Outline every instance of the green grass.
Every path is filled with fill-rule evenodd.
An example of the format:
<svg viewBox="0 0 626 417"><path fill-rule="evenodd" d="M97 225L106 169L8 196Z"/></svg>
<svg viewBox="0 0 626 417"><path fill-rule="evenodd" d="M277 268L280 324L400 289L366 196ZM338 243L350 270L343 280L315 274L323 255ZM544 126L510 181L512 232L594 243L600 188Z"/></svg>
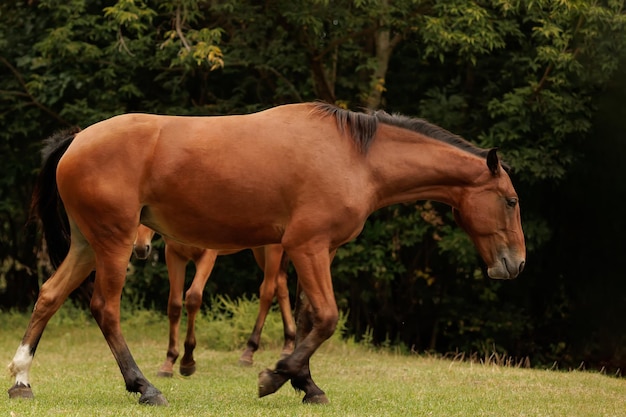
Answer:
<svg viewBox="0 0 626 417"><path fill-rule="evenodd" d="M167 328L165 319L154 314L143 313L124 319L123 328L130 347L142 371L164 394L170 403L169 407L152 407L139 405L137 396L126 392L120 372L98 328L88 314L65 313L61 311L49 324L39 346L31 373L35 400L9 400L6 390L14 383L5 372L4 392L0 398L0 417L43 416L366 416L619 416L626 415L626 381L592 372L565 372L497 366L439 359L429 356L382 353L336 340L324 345L312 359L311 366L314 379L326 392L331 402L325 406L301 405L301 395L286 385L274 395L257 399L257 375L263 368L273 366L279 353L278 342L257 354L253 368L243 368L237 365L240 350L214 350L206 342L209 338L206 321L198 325L197 373L189 378L158 379L155 374L165 355ZM20 341L28 319L25 315L2 313L0 317L0 360L9 363Z"/></svg>

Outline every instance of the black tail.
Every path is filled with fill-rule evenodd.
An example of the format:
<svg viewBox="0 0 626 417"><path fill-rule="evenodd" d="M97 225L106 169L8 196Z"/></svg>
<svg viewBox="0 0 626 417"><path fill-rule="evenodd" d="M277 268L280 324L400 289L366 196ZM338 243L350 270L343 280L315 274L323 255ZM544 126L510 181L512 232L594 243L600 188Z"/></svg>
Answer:
<svg viewBox="0 0 626 417"><path fill-rule="evenodd" d="M68 254L70 243L70 231L68 219L58 192L56 178L56 172L59 161L73 140L75 136L80 130L79 128L72 128L57 133L44 141L44 147L42 151L43 164L33 191L30 212L31 219L39 219L42 224L49 257L54 268L58 267Z"/></svg>

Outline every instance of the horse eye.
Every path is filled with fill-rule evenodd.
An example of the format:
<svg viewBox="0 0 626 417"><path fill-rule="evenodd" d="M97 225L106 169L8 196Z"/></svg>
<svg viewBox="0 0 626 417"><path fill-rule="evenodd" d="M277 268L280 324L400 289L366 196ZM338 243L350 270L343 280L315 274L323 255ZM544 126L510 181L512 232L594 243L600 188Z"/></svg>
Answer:
<svg viewBox="0 0 626 417"><path fill-rule="evenodd" d="M518 199L514 197L511 197L506 199L507 205L509 207L515 207L518 201Z"/></svg>

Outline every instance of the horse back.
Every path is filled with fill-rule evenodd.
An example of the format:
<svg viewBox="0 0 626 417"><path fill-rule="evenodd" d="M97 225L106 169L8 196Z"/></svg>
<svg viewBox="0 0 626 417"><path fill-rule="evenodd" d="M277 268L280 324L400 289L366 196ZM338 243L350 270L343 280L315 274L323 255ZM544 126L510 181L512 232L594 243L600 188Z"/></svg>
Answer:
<svg viewBox="0 0 626 417"><path fill-rule="evenodd" d="M93 209L103 207L116 212L120 221L142 222L171 238L204 247L227 248L249 247L279 242L288 224L301 216L310 216L312 223L333 224L327 217L349 206L364 193L363 176L358 173L362 157L352 142L339 131L334 119L312 114L312 105L288 105L249 115L233 116L190 117L129 114L115 117L96 124L80 132L63 159L58 172L65 180L60 182L68 199L81 199ZM326 217L315 222L316 212Z"/></svg>

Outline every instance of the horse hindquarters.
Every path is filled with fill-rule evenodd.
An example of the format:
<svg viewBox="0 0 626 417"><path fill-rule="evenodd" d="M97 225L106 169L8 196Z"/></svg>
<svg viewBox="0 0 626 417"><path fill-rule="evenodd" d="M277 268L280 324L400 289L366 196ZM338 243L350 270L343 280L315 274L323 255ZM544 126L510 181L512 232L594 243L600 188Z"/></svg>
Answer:
<svg viewBox="0 0 626 417"><path fill-rule="evenodd" d="M72 229L72 246L76 243L75 236L84 236L85 243L78 242L78 246L87 244L92 248L95 261L96 275L91 303L91 311L116 360L125 382L127 391L140 393L139 403L155 405L164 405L168 403L163 396L144 376L134 360L122 334L120 323L120 310L121 294L126 278L127 268L136 234L141 207L137 197L138 184L132 181L132 173L110 169L106 164L97 164L100 155L96 152L89 152L84 148L91 145L93 138L80 141L80 135L60 161L56 173L59 194L68 215L75 225ZM101 165L104 169L95 169Z"/></svg>

